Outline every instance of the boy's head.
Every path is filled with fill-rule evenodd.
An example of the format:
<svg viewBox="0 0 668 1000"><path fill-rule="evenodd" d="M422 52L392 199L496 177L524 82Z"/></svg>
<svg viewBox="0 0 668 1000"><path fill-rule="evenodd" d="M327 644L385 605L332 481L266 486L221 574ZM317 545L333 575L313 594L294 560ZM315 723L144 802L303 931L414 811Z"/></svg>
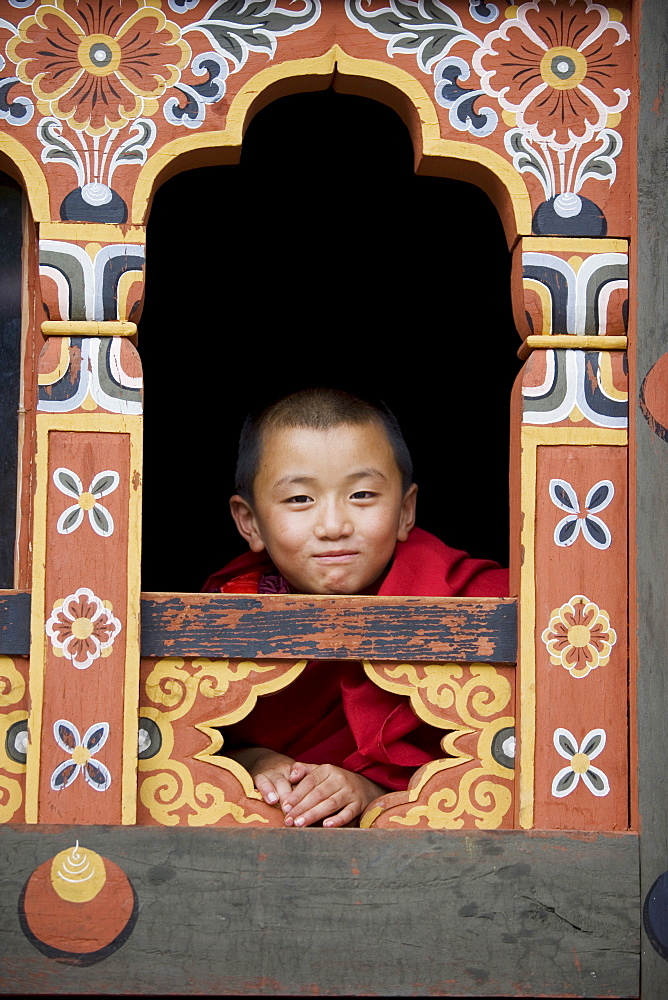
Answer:
<svg viewBox="0 0 668 1000"><path fill-rule="evenodd" d="M397 540L405 540L414 523L416 490L409 453L395 417L383 403L373 403L337 389L306 389L283 398L246 420L241 433L236 481L237 494L231 498L231 511L239 530L254 552L266 550L279 570L295 589L304 593L358 594L371 587L391 560Z"/></svg>

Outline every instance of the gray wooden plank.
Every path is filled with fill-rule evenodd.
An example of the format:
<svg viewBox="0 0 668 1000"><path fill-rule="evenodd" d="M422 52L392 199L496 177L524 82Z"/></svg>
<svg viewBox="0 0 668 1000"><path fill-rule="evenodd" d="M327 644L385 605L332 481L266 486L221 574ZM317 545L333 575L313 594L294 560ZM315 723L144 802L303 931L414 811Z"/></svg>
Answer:
<svg viewBox="0 0 668 1000"><path fill-rule="evenodd" d="M665 762L668 758L668 728L665 721L668 704L668 674L665 667L668 647L668 620L666 613L668 550L668 507L666 485L668 481L668 446L637 410L637 559L639 800L641 839L641 882L643 899L657 877L668 869L668 787ZM640 96L638 147L638 203L637 370L636 396L649 370L668 349L668 263L665 250L668 245L668 202L666 198L668 133L668 7L663 0L645 0L641 7L639 50ZM668 993L668 965L643 934L642 1000L664 1000Z"/></svg>
<svg viewBox="0 0 668 1000"><path fill-rule="evenodd" d="M0 591L0 655L28 655L30 650L30 614L31 602L30 593L25 591Z"/></svg>
<svg viewBox="0 0 668 1000"><path fill-rule="evenodd" d="M560 834L511 831L483 832L228 830L146 827L20 827L5 827L0 838L0 863L4 884L0 917L0 993L108 994L377 995L636 997L638 989L638 838L627 834ZM35 868L77 841L121 866L133 883L139 901L139 916L132 935L116 953L89 968L71 967L46 958L23 936L16 914L21 887Z"/></svg>
<svg viewBox="0 0 668 1000"><path fill-rule="evenodd" d="M280 595L146 594L142 596L142 656L203 656L244 658L273 657L306 657L322 659L392 659L472 661L515 663L517 642L516 602L509 598L389 598Z"/></svg>

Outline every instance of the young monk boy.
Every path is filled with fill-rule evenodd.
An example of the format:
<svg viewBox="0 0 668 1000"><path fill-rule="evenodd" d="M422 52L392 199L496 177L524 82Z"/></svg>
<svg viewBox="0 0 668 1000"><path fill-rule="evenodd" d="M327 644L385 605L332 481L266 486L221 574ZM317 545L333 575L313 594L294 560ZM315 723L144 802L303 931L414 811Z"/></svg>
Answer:
<svg viewBox="0 0 668 1000"><path fill-rule="evenodd" d="M230 501L232 517L251 550L208 579L205 590L212 592L327 594L331 595L376 594L384 596L504 596L507 592L507 572L491 562L473 559L414 526L417 487L412 481L412 461L395 417L387 408L334 389L309 389L293 393L246 420L241 434L235 494ZM264 800L283 809L286 826L302 827L321 822L324 827L343 827L357 818L372 801L389 790L405 789L415 769L441 755L438 730L420 723L405 698L381 690L366 677L360 663L309 663L298 679L280 693L260 700L248 718L225 730L224 752L247 768Z"/></svg>

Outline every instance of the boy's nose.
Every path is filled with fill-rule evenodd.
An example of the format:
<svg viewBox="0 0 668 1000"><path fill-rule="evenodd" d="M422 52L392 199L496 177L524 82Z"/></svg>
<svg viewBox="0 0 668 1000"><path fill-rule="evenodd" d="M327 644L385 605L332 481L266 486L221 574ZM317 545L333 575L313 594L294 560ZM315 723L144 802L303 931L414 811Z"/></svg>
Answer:
<svg viewBox="0 0 668 1000"><path fill-rule="evenodd" d="M353 530L353 525L346 517L344 513L333 506L323 511L322 515L317 524L315 530L316 537L321 540L330 539L335 539L349 536Z"/></svg>

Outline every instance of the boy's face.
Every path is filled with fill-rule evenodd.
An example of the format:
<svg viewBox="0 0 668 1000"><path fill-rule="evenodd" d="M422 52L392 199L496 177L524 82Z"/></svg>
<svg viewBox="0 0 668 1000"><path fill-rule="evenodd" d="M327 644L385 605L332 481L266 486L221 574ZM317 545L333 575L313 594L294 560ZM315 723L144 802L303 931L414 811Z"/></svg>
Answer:
<svg viewBox="0 0 668 1000"><path fill-rule="evenodd" d="M391 559L397 541L405 541L415 521L416 485L403 494L400 471L383 427L374 423L359 425L342 425L323 431L306 428L282 428L266 434L259 469L254 485L254 501L252 506L238 495L231 498L231 511L240 532L255 553L266 549L274 564L297 592L317 594L361 594L377 580Z"/></svg>

